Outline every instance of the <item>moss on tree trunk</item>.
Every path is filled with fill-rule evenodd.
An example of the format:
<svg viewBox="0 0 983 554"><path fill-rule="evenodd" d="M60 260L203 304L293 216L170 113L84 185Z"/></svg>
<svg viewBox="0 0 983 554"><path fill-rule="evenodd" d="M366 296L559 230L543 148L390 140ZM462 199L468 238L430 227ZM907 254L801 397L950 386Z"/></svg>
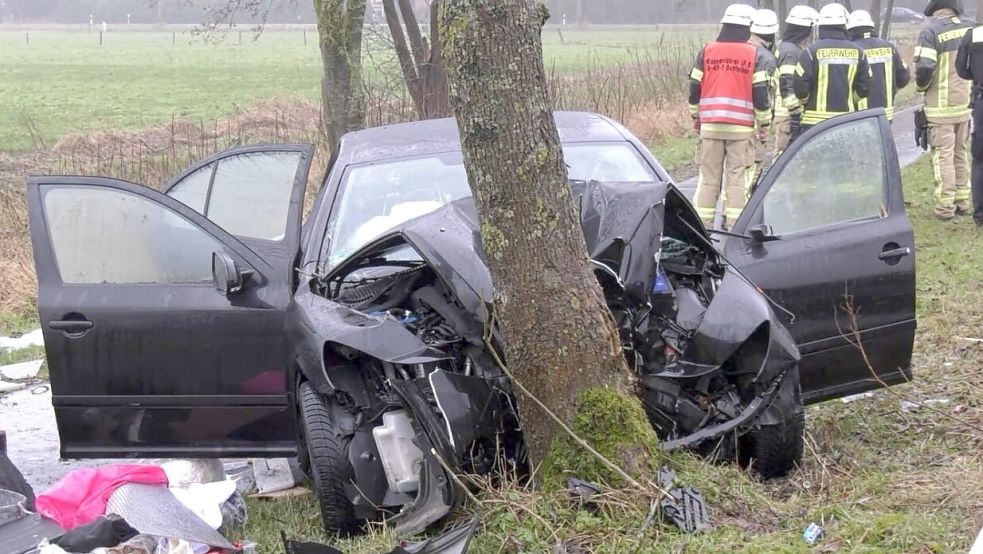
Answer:
<svg viewBox="0 0 983 554"><path fill-rule="evenodd" d="M322 126L329 148L334 152L342 135L350 131L362 129L365 123L365 102L362 78L361 59L362 37L365 9L365 2L340 0L314 0L322 62L321 100L322 104Z"/></svg>
<svg viewBox="0 0 983 554"><path fill-rule="evenodd" d="M607 413L590 426L581 426L590 444L604 443L618 463L644 465L656 439L649 425L636 426L631 437L621 432L625 423L644 413L632 389L634 381L622 355L618 333L589 264L586 245L570 189L546 83L540 32L548 14L541 3L530 0L444 0L440 21L451 91L451 104L460 129L466 169L478 209L484 253L496 289L495 312L506 346L507 363L515 377L565 422L587 421L594 414ZM519 408L524 433L533 464L544 462L558 476L566 462L556 456L574 456L558 424L532 402L519 395ZM586 472L591 465L570 460ZM617 417L607 410L624 411L624 417Z"/></svg>

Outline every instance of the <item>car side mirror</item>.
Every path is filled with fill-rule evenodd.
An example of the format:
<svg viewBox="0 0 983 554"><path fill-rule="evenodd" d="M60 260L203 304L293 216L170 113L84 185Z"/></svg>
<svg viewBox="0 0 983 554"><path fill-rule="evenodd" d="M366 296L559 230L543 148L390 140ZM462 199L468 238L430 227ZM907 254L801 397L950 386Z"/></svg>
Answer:
<svg viewBox="0 0 983 554"><path fill-rule="evenodd" d="M213 278L219 291L226 295L233 294L241 290L243 285L244 275L237 265L233 258L224 252L213 252L212 263Z"/></svg>
<svg viewBox="0 0 983 554"><path fill-rule="evenodd" d="M778 237L774 236L771 226L764 224L760 224L748 229L747 234L750 238L750 242L755 245L757 245L773 241L778 240Z"/></svg>

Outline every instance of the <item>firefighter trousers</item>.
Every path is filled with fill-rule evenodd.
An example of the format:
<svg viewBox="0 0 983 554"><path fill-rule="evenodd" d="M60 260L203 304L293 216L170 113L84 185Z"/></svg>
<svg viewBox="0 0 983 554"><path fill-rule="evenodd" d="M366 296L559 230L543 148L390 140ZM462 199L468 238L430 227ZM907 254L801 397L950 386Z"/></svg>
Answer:
<svg viewBox="0 0 983 554"><path fill-rule="evenodd" d="M785 118L775 118L773 126L775 130L776 143L775 148L775 153L774 157L777 158L788 146L791 140L792 126L792 122L791 118L783 117Z"/></svg>
<svg viewBox="0 0 983 554"><path fill-rule="evenodd" d="M936 186L935 191L935 216L941 219L950 219L958 213L970 213L970 161L969 157L970 121L954 123L929 123L929 143L932 149L932 164Z"/></svg>
<svg viewBox="0 0 983 554"><path fill-rule="evenodd" d="M755 154L754 140L750 137L736 139L701 138L699 174L695 196L696 211L708 229L713 223L716 207L723 188L725 198L724 227L729 228L737 219L745 206L747 197L754 174Z"/></svg>
<svg viewBox="0 0 983 554"><path fill-rule="evenodd" d="M972 197L974 209L973 217L976 224L983 227L983 100L977 100L973 113L972 152Z"/></svg>

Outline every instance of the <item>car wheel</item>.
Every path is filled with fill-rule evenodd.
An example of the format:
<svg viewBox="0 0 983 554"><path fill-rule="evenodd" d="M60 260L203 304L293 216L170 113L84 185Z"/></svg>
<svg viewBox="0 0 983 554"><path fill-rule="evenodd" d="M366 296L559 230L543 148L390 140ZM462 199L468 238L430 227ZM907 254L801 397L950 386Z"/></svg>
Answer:
<svg viewBox="0 0 983 554"><path fill-rule="evenodd" d="M788 418L776 424L762 426L749 432L742 437L740 451L742 465L749 465L765 479L784 477L801 462L804 446L805 413L800 403Z"/></svg>
<svg viewBox="0 0 983 554"><path fill-rule="evenodd" d="M27 483L22 474L16 467L6 454L0 454L0 488L18 493L27 498L25 508L32 511L34 510L35 497L32 487Z"/></svg>
<svg viewBox="0 0 983 554"><path fill-rule="evenodd" d="M304 381L299 388L299 396L303 429L309 466L308 470L314 483L315 494L319 503L324 526L327 531L337 531L342 534L353 534L361 528L354 514L354 507L345 492L345 484L351 481L353 472L347 455L350 439L338 436L333 425L329 400L319 393L308 383Z"/></svg>

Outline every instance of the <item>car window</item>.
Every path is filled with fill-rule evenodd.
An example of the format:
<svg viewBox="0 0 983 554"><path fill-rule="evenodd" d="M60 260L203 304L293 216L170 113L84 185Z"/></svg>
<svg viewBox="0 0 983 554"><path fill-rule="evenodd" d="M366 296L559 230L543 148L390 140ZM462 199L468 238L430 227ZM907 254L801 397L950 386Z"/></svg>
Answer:
<svg viewBox="0 0 983 554"><path fill-rule="evenodd" d="M206 283L212 281L211 254L221 249L220 243L180 215L163 206L137 195L116 189L83 187L44 187L43 205L53 252L62 282L81 284L116 283Z"/></svg>
<svg viewBox="0 0 983 554"><path fill-rule="evenodd" d="M189 175L170 190L168 194L204 215L231 234L241 237L280 241L285 237L290 204L298 169L302 159L302 153L273 151L244 153L226 157ZM212 167L216 170L212 179Z"/></svg>
<svg viewBox="0 0 983 554"><path fill-rule="evenodd" d="M216 164L212 163L193 172L168 191L168 195L190 207L199 213L204 214L211 178Z"/></svg>
<svg viewBox="0 0 983 554"><path fill-rule="evenodd" d="M406 221L431 212L448 203L471 195L461 152L440 154L358 165L348 168L340 183L328 229L327 251L327 267L333 267L375 238ZM583 180L644 182L657 180L657 175L631 144L626 143L585 143L564 145L564 155L570 179Z"/></svg>
<svg viewBox="0 0 983 554"><path fill-rule="evenodd" d="M765 196L760 209L760 221L770 226L777 236L855 220L886 216L887 183L884 156L878 120L870 118L834 127L813 138L798 151L783 169Z"/></svg>

